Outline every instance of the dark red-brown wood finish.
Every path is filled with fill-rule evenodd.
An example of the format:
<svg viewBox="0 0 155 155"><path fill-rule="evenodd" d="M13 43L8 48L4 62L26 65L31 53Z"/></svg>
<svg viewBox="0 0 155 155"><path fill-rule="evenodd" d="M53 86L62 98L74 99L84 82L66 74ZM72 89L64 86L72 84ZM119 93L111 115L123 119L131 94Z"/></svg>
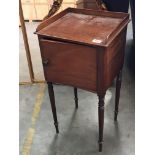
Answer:
<svg viewBox="0 0 155 155"><path fill-rule="evenodd" d="M53 84L51 82L47 82L48 86L49 98L50 98L51 106L53 114L54 123L56 130L57 133L59 133L58 123L57 118L56 108L55 103L55 99L54 95Z"/></svg>
<svg viewBox="0 0 155 155"><path fill-rule="evenodd" d="M75 99L74 97L76 107L78 110L78 94L77 89L78 88L74 87L74 95Z"/></svg>
<svg viewBox="0 0 155 155"><path fill-rule="evenodd" d="M104 11L99 11L82 9L78 9L68 8L60 13L53 17L50 17L42 22L37 28L36 32L38 35L39 43L41 51L42 60L44 71L45 78L48 84L49 92L50 99L53 113L54 120L57 133L58 133L58 124L57 120L55 103L53 90L52 83L58 83L68 85L74 87L74 91L75 101L76 108L78 108L78 103L77 88L79 88L96 93L98 96L99 101L98 105L99 137L99 151L102 151L103 134L104 118L104 99L107 89L111 86L112 82L117 75L116 89L115 112L114 119L116 122L117 118L119 101L121 82L120 73L122 69L124 60L125 45L126 39L126 33L127 25L129 21L129 15L125 13L119 13Z"/></svg>

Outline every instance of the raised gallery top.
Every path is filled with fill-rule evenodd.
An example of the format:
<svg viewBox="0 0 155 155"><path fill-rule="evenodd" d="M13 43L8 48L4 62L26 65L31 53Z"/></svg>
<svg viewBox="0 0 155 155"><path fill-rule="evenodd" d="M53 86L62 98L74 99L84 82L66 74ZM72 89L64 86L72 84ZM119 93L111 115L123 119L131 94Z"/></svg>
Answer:
<svg viewBox="0 0 155 155"><path fill-rule="evenodd" d="M129 14L104 11L89 10L83 9L68 8L60 13L43 21L37 28L36 33L39 35L56 40L61 41L71 42L89 45L96 46L107 46L119 33L122 29L126 27L126 26L129 21Z"/></svg>

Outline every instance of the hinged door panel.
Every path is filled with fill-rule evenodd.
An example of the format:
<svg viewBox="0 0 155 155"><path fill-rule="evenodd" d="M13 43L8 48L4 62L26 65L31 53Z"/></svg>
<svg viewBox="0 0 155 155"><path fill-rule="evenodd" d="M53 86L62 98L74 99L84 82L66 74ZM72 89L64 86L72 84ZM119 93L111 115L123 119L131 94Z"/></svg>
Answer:
<svg viewBox="0 0 155 155"><path fill-rule="evenodd" d="M41 39L40 41L40 45L45 76L45 79L50 82L67 84L68 85L74 86L88 90L92 91L96 91L96 51L94 48L86 46L69 43L66 43Z"/></svg>

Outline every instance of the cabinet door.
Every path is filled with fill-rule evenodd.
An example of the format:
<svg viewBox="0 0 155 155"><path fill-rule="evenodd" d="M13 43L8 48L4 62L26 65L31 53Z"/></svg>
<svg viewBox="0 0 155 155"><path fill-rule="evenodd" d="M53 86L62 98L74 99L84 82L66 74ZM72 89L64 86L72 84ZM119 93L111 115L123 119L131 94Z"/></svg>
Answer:
<svg viewBox="0 0 155 155"><path fill-rule="evenodd" d="M40 45L43 64L44 67L45 79L50 82L66 84L67 85L75 86L81 88L92 91L96 91L96 52L95 48L90 47L86 46L68 43L54 41L44 40L46 39L41 39L40 41Z"/></svg>

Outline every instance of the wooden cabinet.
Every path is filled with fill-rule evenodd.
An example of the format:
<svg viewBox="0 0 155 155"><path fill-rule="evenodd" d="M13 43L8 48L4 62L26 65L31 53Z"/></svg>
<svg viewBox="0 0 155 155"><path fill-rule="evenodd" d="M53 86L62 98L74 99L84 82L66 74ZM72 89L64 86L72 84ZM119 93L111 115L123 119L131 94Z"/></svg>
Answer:
<svg viewBox="0 0 155 155"><path fill-rule="evenodd" d="M126 35L127 25L129 21L129 14L104 11L90 10L69 8L54 16L49 18L41 23L37 28L36 33L38 36L42 59L43 66L44 70L45 78L48 84L49 92L53 114L55 123L56 131L59 132L54 98L54 94L53 90L52 83L58 83L68 85L74 87L75 97L75 102L77 106L77 88L79 88L96 93L99 99L98 109L99 119L99 151L102 151L103 134L104 116L104 98L106 91L111 85L113 80L117 77L116 84L116 90L115 111L114 116L115 122L117 119L118 109L120 89L121 85L121 71L123 66L125 49ZM94 102L94 106L96 105Z"/></svg>

